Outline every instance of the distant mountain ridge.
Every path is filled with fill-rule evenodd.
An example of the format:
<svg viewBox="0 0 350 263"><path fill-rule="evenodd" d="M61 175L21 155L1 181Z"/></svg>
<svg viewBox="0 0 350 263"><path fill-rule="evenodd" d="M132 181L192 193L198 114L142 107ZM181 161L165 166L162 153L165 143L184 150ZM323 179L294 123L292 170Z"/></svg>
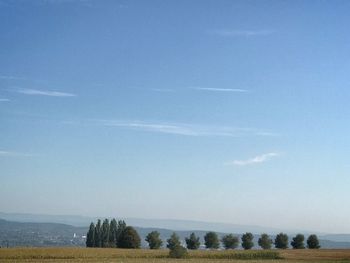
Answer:
<svg viewBox="0 0 350 263"><path fill-rule="evenodd" d="M259 233L267 232L265 233L276 234L280 232L293 233L301 232L305 233L305 231L297 230L289 230L267 227L251 225L243 225L226 223L208 222L189 220L159 219L151 219L133 218L117 217L115 218L125 220L130 225L149 228L160 228L178 230L176 231L195 230L214 231L221 232L242 233L246 232ZM72 215L51 215L35 214L13 213L6 213L0 212L0 218L11 221L24 222L46 222L67 224L75 226L86 226L100 218L105 218L103 217L92 217Z"/></svg>
<svg viewBox="0 0 350 263"><path fill-rule="evenodd" d="M17 222L0 219L0 246L4 247L8 246L12 247L17 246L46 247L63 246L85 246L85 237L88 227L77 227L65 224L53 223L49 223ZM174 230L155 228L147 228L135 227L141 238L142 242L142 247L147 247L147 243L145 242L145 238L148 233L154 230L160 232L160 237L166 245L166 239L170 237ZM338 242L320 239L321 248L350 248L350 242ZM203 247L205 231L188 230L186 231L175 231L178 234L183 244L186 236L187 238L193 231L200 239ZM257 242L259 235L254 235L255 248L257 248ZM218 232L220 239L225 233ZM241 234L235 233L236 236Z"/></svg>

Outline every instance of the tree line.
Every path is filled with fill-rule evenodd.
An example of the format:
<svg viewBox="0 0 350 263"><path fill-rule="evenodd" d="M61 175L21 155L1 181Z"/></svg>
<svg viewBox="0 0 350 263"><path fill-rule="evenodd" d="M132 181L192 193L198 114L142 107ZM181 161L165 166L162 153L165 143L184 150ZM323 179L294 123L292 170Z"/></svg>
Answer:
<svg viewBox="0 0 350 263"><path fill-rule="evenodd" d="M106 247L129 248L140 248L141 244L141 240L139 235L133 227L129 226L122 220L112 219L110 222L107 218L101 224L101 220L99 219L96 224L91 223L87 233L86 246L89 247ZM310 249L316 249L320 248L318 237L315 235L309 235L305 243L305 238L303 234L298 234L291 239L293 240L289 243L288 235L284 233L279 233L274 240L267 234L262 234L258 240L258 245L263 249L271 249L273 246L277 249L287 249L290 244L293 249L305 249L306 247ZM239 237L232 234L224 235L220 240L217 233L211 231L206 233L204 237L204 244L207 249L216 249L220 248L220 242L225 249L237 249L240 243ZM145 241L147 241L150 249L158 249L162 247L163 242L158 231L151 231L146 237ZM179 236L174 232L167 241L166 247L173 251L185 249L181 244ZM196 250L201 246L200 238L195 235L195 233L191 233L188 237L185 238L186 248L190 250ZM247 232L241 236L241 245L243 249L248 250L254 247L254 237L252 233Z"/></svg>

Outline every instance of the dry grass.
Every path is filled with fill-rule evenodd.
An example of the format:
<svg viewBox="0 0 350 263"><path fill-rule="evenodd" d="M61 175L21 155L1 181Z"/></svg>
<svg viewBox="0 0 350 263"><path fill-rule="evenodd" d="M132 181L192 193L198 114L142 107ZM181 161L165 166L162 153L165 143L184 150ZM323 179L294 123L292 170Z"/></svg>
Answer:
<svg viewBox="0 0 350 263"><path fill-rule="evenodd" d="M342 260L345 262L350 262L350 249L326 249L312 250L304 249L302 250L284 250L280 252L280 254L283 258L287 259L304 260L314 260L318 261L323 260L331 260L335 261L338 260Z"/></svg>
<svg viewBox="0 0 350 263"><path fill-rule="evenodd" d="M184 262L195 263L202 262L225 263L232 262L241 263L245 262L256 263L260 262L269 263L294 263L321 262L326 263L337 262L350 263L350 250L288 250L278 251L279 256L283 259L254 259L255 255L259 256L260 251L190 251L189 258L180 260L167 258L168 254L168 250L148 250L144 249L132 250L121 249L75 248L14 248L6 249L2 248L0 251L0 263L16 262L20 263L25 262L41 262L46 263L59 262L63 263L82 262L128 263L135 263L150 262L159 263ZM271 252L276 253L276 249L267 253ZM241 260L242 257L250 260Z"/></svg>

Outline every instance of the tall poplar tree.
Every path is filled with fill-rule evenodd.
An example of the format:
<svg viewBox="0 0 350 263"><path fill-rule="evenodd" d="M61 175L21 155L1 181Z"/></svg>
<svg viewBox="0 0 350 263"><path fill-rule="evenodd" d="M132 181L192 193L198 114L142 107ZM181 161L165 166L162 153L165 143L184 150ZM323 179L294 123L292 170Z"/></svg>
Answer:
<svg viewBox="0 0 350 263"><path fill-rule="evenodd" d="M102 246L101 241L101 221L99 218L95 227L94 236L94 247L100 247Z"/></svg>
<svg viewBox="0 0 350 263"><path fill-rule="evenodd" d="M123 232L127 226L126 225L125 221L123 220L119 220L118 223L118 225L116 233L116 239L117 247L119 247L120 239L122 235Z"/></svg>
<svg viewBox="0 0 350 263"><path fill-rule="evenodd" d="M91 222L89 229L87 233L86 242L86 247L94 247L94 238L95 226L93 222Z"/></svg>
<svg viewBox="0 0 350 263"><path fill-rule="evenodd" d="M109 234L109 247L115 247L117 246L117 242L116 237L118 226L116 219L113 218L110 223Z"/></svg>
<svg viewBox="0 0 350 263"><path fill-rule="evenodd" d="M109 230L110 232L109 220L107 219L106 218L103 222L102 226L101 237L101 246L104 247L108 247L109 245Z"/></svg>

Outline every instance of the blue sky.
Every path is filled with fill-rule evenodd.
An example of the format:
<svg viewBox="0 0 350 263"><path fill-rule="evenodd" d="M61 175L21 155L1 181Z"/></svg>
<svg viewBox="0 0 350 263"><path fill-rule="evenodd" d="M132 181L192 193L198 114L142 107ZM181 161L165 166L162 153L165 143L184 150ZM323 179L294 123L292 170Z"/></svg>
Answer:
<svg viewBox="0 0 350 263"><path fill-rule="evenodd" d="M350 127L348 123L350 94L349 23L350 1L88 1L60 0L14 1L0 0L0 211L19 212L157 218L190 219L333 232L350 232L350 213L346 202L349 198L349 171Z"/></svg>

